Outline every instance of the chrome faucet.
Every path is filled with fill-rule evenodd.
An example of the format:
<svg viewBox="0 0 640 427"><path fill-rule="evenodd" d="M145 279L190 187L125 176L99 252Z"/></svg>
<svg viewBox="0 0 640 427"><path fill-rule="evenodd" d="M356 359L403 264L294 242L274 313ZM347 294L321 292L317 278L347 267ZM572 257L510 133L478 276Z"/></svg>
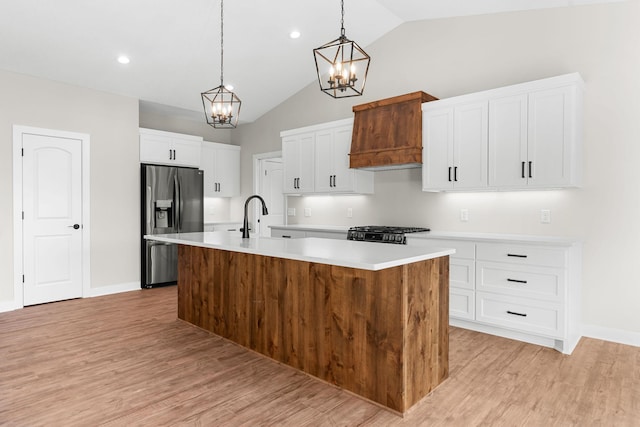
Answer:
<svg viewBox="0 0 640 427"><path fill-rule="evenodd" d="M257 195L253 195L248 197L245 203L244 208L244 215L243 228L241 229L242 233L242 238L249 238L248 210L248 205L250 201L255 198L259 199L262 205L262 215L268 215L268 211L265 202L261 196Z"/></svg>

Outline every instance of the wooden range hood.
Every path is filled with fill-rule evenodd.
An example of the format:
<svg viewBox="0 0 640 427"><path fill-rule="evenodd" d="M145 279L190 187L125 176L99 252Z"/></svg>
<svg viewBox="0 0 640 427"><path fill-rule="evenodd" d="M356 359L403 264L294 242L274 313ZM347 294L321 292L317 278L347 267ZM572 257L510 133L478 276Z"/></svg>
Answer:
<svg viewBox="0 0 640 427"><path fill-rule="evenodd" d="M420 167L422 163L422 118L421 103L439 99L424 92L419 91L407 94L359 105L353 107L354 119L350 156L350 168L378 170Z"/></svg>

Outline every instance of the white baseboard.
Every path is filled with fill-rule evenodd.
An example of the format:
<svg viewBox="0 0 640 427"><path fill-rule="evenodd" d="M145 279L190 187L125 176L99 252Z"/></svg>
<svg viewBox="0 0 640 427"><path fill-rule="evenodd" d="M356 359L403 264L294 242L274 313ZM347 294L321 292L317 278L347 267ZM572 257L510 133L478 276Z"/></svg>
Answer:
<svg viewBox="0 0 640 427"><path fill-rule="evenodd" d="M640 333L631 331L603 327L595 325L589 325L583 324L582 331L582 336L592 338L633 346L640 347Z"/></svg>
<svg viewBox="0 0 640 427"><path fill-rule="evenodd" d="M129 283L125 283L94 288L89 288L87 294L82 296L85 298L95 297L131 291L141 290L140 282L131 282ZM17 305L16 301L0 301L0 313L23 308L23 307Z"/></svg>
<svg viewBox="0 0 640 427"><path fill-rule="evenodd" d="M15 301L0 301L0 313L2 312L6 312L15 310L19 307L16 307Z"/></svg>
<svg viewBox="0 0 640 427"><path fill-rule="evenodd" d="M113 285L109 285L100 287L93 288L89 288L88 295L84 295L85 298L91 297L95 297L137 290L141 290L141 286L140 282L132 282L128 283L125 283Z"/></svg>

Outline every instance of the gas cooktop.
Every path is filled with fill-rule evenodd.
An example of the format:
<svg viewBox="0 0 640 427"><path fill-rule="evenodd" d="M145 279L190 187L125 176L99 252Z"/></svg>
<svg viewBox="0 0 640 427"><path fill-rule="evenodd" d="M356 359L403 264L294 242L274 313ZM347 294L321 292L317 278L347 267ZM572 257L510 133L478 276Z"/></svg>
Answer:
<svg viewBox="0 0 640 427"><path fill-rule="evenodd" d="M393 226L359 226L355 227L351 227L348 231L347 239L351 240L401 244L406 244L406 238L405 234L410 233L431 231L427 228L417 227Z"/></svg>

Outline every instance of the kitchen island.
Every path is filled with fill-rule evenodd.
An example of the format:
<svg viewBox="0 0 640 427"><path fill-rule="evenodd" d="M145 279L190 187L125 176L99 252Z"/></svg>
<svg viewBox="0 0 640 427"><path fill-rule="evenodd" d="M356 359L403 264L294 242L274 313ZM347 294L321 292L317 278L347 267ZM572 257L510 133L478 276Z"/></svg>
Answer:
<svg viewBox="0 0 640 427"><path fill-rule="evenodd" d="M295 239L259 238L242 239L238 233L207 232L146 236L146 238L179 245L178 289L178 314L179 318L402 414L448 377L448 293L449 257L455 250L313 238Z"/></svg>

